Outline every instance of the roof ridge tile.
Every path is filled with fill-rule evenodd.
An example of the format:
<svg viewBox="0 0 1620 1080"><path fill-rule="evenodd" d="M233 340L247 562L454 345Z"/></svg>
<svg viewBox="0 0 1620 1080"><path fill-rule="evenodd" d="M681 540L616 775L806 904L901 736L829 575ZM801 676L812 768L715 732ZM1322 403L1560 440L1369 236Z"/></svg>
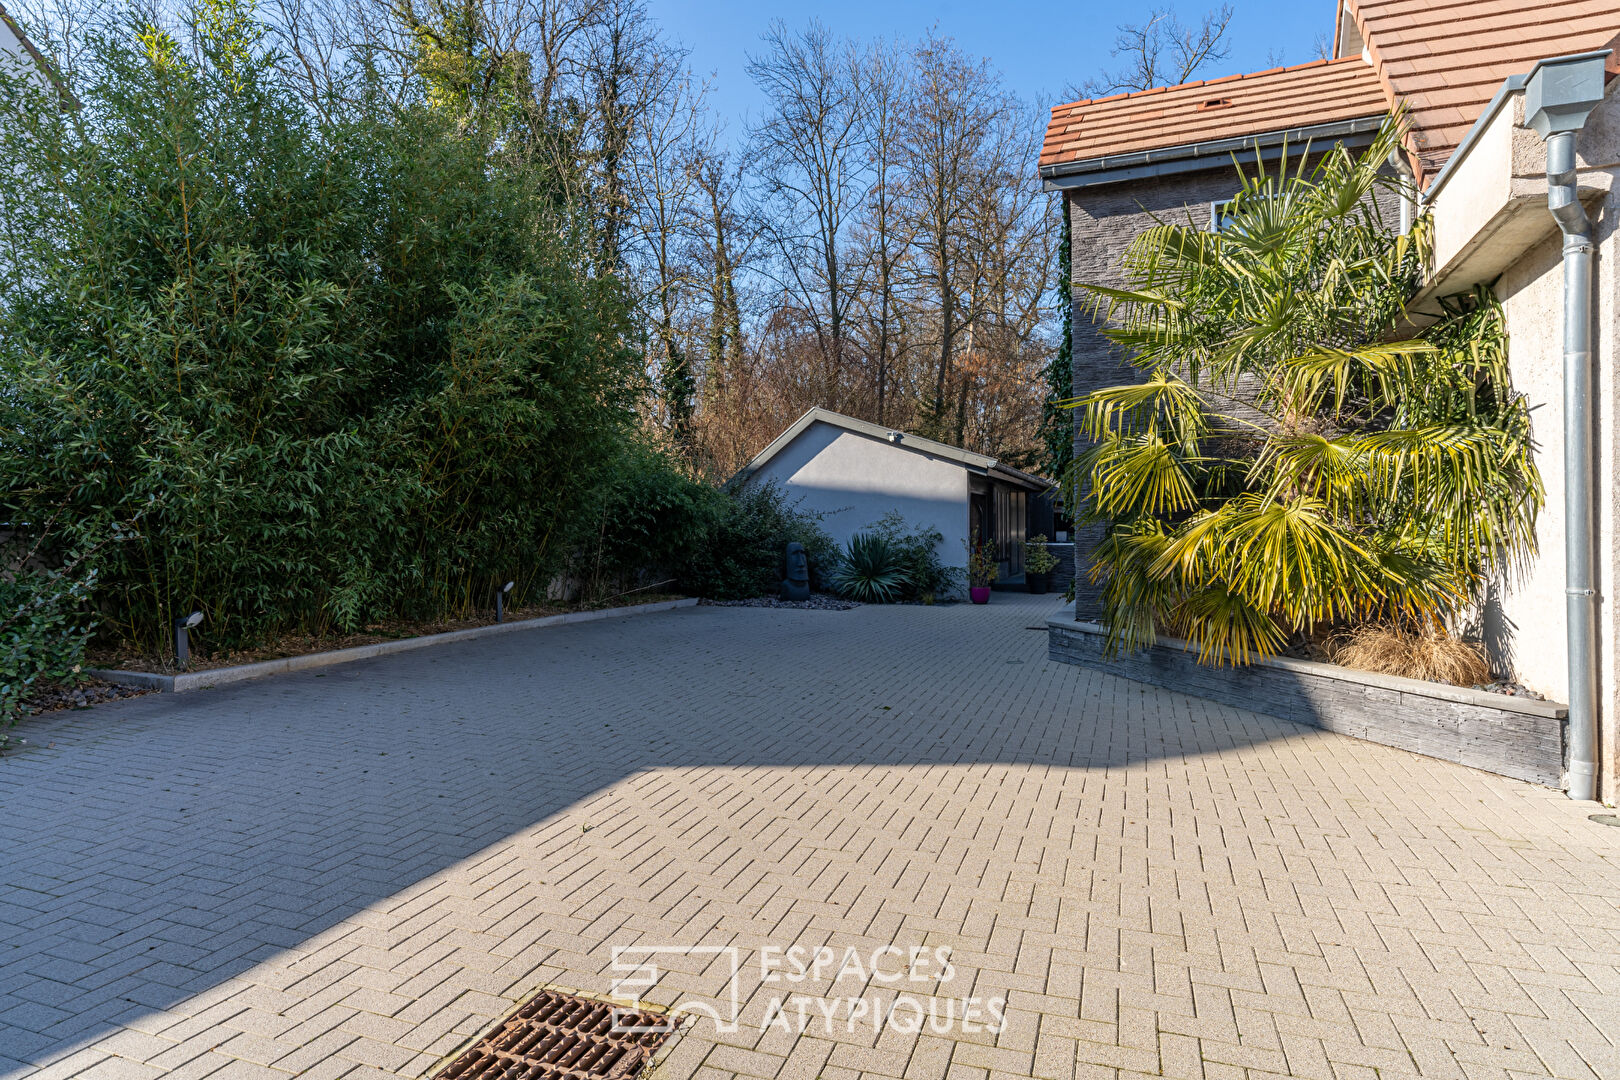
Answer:
<svg viewBox="0 0 1620 1080"><path fill-rule="evenodd" d="M1615 46L1620 40L1620 5L1613 0L1362 0L1348 7L1366 45L1367 64L1361 54L1055 105L1040 162L1053 165L1140 151L1167 149L1193 141L1244 136L1377 114L1396 100L1407 102L1414 130L1412 141L1425 175L1449 157L1503 80L1502 71L1525 72L1542 58ZM1196 122L1178 114L1177 99L1190 103L1196 89L1217 84L1235 107L1198 113Z"/></svg>

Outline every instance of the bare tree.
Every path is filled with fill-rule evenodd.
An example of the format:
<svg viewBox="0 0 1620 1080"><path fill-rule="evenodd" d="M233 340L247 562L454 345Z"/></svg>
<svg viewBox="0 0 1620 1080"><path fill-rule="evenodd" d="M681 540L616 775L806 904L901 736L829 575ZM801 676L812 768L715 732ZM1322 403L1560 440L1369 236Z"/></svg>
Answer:
<svg viewBox="0 0 1620 1080"><path fill-rule="evenodd" d="M711 407L724 399L731 376L742 368L744 347L739 281L750 260L750 247L738 206L742 175L726 155L709 150L696 155L690 164L702 199L697 244L700 259L707 265L709 316L705 378L706 401Z"/></svg>
<svg viewBox="0 0 1620 1080"><path fill-rule="evenodd" d="M987 239L975 231L975 214L1016 167L1027 169L1027 160L1020 160L1019 144L1028 134L1018 130L1025 117L986 61L972 61L949 40L929 34L914 51L914 91L907 111L903 149L911 176L906 200L915 238L917 283L929 308L935 344L932 384L923 408L924 431L947 440L961 439L963 424L949 416L957 385L955 365L962 335L980 317L985 299L975 249Z"/></svg>
<svg viewBox="0 0 1620 1080"><path fill-rule="evenodd" d="M749 161L770 211L761 220L765 237L774 249L773 271L779 284L811 318L821 355L827 405L836 407L846 355L847 318L860 282L851 279L845 246L852 215L863 197L864 77L854 48L817 21L792 34L779 20L765 33L765 52L749 59L748 73L770 101L764 119L750 130Z"/></svg>
<svg viewBox="0 0 1620 1080"><path fill-rule="evenodd" d="M878 42L863 57L865 92L862 121L869 185L861 210L857 241L868 270L869 288L862 293L868 353L875 383L875 419L879 424L887 421L892 376L898 350L904 347L904 335L896 331L905 314L897 292L897 278L912 239L901 204L906 176L902 145L903 125L912 92L908 51L893 43Z"/></svg>
<svg viewBox="0 0 1620 1080"><path fill-rule="evenodd" d="M635 243L629 271L646 281L645 304L651 314L658 347L658 386L665 421L679 444L689 440L695 383L690 354L678 325L694 281L695 268L689 257L690 239L699 222L701 188L694 162L707 154L713 131L704 124L706 87L680 65L685 57L667 48L648 50L631 86L621 85L617 93L643 103L625 122L631 124L625 144L609 175L628 206L627 221L634 227Z"/></svg>
<svg viewBox="0 0 1620 1080"><path fill-rule="evenodd" d="M1235 13L1229 2L1208 11L1196 24L1184 24L1170 7L1152 7L1143 23L1119 25L1111 56L1122 60L1123 66L1112 71L1105 71L1065 91L1071 99L1085 99L1185 83L1210 65L1225 59L1231 51L1226 36Z"/></svg>
<svg viewBox="0 0 1620 1080"><path fill-rule="evenodd" d="M967 326L958 387L956 426L961 443L1005 456L1016 456L1023 450L1008 435L1031 430L1038 422L1042 389L1038 382L1049 350L1048 321L1053 312L1050 294L1060 233L1053 204L1022 163L1038 152L1036 110L1027 110L1027 122L1013 125L1009 151L998 159L1005 172L997 182L984 185L982 201L970 212L978 243L969 249L974 314Z"/></svg>
<svg viewBox="0 0 1620 1080"><path fill-rule="evenodd" d="M647 17L642 0L603 0L599 18L585 30L586 49L580 73L582 95L592 118L592 141L599 190L594 200L601 216L601 265L605 273L621 269L623 237L632 217L645 210L646 192L633 192L626 168L640 168L639 183L661 190L667 186L664 171L674 166L679 141L689 135L697 102L689 74L683 70L686 53L663 40ZM631 142L640 140L641 164L632 163ZM639 198L644 204L633 211L630 203ZM657 160L649 166L645 159L650 152ZM699 100L707 90L700 87L695 92Z"/></svg>

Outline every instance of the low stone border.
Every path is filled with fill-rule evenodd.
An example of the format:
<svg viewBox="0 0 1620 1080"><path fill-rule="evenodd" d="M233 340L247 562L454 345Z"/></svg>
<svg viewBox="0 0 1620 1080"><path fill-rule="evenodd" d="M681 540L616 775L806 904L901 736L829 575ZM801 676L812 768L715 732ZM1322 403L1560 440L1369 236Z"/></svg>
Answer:
<svg viewBox="0 0 1620 1080"><path fill-rule="evenodd" d="M1225 704L1555 788L1563 785L1566 705L1356 670L1324 663L1283 658L1265 658L1245 667L1217 668L1197 663L1197 653L1180 640L1163 639L1151 649L1110 659L1105 657L1106 629L1095 623L1074 621L1072 604L1048 619L1049 658Z"/></svg>
<svg viewBox="0 0 1620 1080"><path fill-rule="evenodd" d="M121 670L91 669L88 674L108 682L168 692L186 692L250 680L270 675L331 666L438 645L557 625L652 613L693 606L698 602L695 597L676 600L570 613L502 623L322 652L312 653L241 665L173 675Z"/></svg>

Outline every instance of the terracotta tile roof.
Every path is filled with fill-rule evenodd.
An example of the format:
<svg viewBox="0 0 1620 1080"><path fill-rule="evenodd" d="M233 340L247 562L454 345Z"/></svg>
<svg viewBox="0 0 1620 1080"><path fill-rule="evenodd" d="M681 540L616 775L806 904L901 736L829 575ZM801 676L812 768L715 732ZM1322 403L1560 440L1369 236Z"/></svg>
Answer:
<svg viewBox="0 0 1620 1080"><path fill-rule="evenodd" d="M1343 6L1351 16L1386 87L1411 107L1414 147L1427 179L1442 168L1508 75L1527 73L1540 59L1613 47L1620 36L1620 4L1613 0L1344 0Z"/></svg>
<svg viewBox="0 0 1620 1080"><path fill-rule="evenodd" d="M1041 167L1122 154L1168 148L1193 143L1281 131L1292 128L1376 116L1388 111L1388 98L1373 69L1357 56L1131 93L1053 107L1040 160Z"/></svg>

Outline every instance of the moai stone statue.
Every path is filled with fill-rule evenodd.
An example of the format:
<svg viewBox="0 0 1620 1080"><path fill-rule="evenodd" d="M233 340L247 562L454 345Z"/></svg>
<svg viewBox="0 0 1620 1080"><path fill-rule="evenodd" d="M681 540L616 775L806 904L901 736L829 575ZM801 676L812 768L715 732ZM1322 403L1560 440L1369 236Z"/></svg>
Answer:
<svg viewBox="0 0 1620 1080"><path fill-rule="evenodd" d="M786 575L781 583L780 598L785 601L804 601L809 599L811 594L807 555L802 544L795 542L791 542L786 545L785 553Z"/></svg>

